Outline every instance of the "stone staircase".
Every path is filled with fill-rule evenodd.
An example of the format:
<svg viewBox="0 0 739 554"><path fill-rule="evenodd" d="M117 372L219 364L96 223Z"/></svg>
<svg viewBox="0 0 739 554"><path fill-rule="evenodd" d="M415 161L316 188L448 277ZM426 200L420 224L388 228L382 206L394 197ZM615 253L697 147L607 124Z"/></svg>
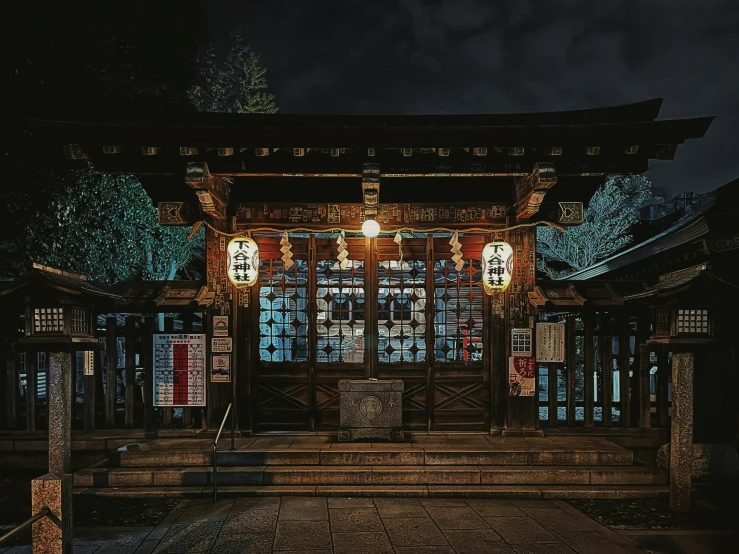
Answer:
<svg viewBox="0 0 739 554"><path fill-rule="evenodd" d="M666 475L650 466L635 465L632 452L603 439L591 438L524 439L471 435L480 438L459 440L412 440L404 444L372 443L339 443L329 440L304 440L317 437L280 438L240 439L235 451L218 451L218 495L412 496L421 497L465 496L476 497L573 498L621 498L654 497L668 494ZM202 440L188 448L177 448L177 442L125 446L110 456L107 463L79 471L74 476L74 493L119 496L156 496L199 497L213 494L212 454L207 441Z"/></svg>

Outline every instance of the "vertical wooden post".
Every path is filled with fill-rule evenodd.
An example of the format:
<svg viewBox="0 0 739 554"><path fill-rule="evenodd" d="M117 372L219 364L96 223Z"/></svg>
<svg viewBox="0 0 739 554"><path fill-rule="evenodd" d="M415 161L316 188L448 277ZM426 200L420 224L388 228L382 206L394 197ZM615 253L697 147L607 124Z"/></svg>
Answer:
<svg viewBox="0 0 739 554"><path fill-rule="evenodd" d="M550 426L556 426L558 422L558 400L557 396L558 374L558 363L553 363L548 363L548 422Z"/></svg>
<svg viewBox="0 0 739 554"><path fill-rule="evenodd" d="M434 292L434 242L432 233L427 233L426 238L426 259L425 263L426 271L425 291L426 297L426 325L425 329L426 349L426 390L427 432L431 431L433 427L433 412L434 400L433 373L433 364L435 357L434 318L436 310ZM495 398L492 396L493 408L495 405ZM496 391L492 390L490 394L494 395Z"/></svg>
<svg viewBox="0 0 739 554"><path fill-rule="evenodd" d="M601 312L601 334L600 338L601 362L602 396L602 422L604 426L612 426L613 373L613 363L611 327L611 315L605 312Z"/></svg>
<svg viewBox="0 0 739 554"><path fill-rule="evenodd" d="M670 507L672 511L686 512L690 508L692 468L693 418L693 392L694 358L693 353L674 353L672 367L673 393L673 411L671 431L670 454Z"/></svg>
<svg viewBox="0 0 739 554"><path fill-rule="evenodd" d="M148 430L153 427L153 367L154 363L153 352L153 337L155 325L154 317L148 316L144 318L143 337L143 346L144 388L143 392L144 404L144 429Z"/></svg>
<svg viewBox="0 0 739 554"><path fill-rule="evenodd" d="M594 314L585 312L584 317L584 423L585 427L594 427L594 346L593 342L594 330Z"/></svg>
<svg viewBox="0 0 739 554"><path fill-rule="evenodd" d="M106 426L110 428L114 428L116 424L115 420L117 397L117 336L117 319L109 316L106 320L106 420Z"/></svg>
<svg viewBox="0 0 739 554"><path fill-rule="evenodd" d="M630 409L630 333L629 316L626 314L622 314L619 323L619 359L620 409L621 427L629 427L631 423Z"/></svg>
<svg viewBox="0 0 739 554"><path fill-rule="evenodd" d="M12 349L12 345L8 341L6 355L6 399L7 421L7 428L14 431L17 427L17 415L16 411L18 392L18 386L17 355Z"/></svg>
<svg viewBox="0 0 739 554"><path fill-rule="evenodd" d="M25 355L26 381L26 431L36 431L36 414L37 392L37 367L38 353L35 351L28 351ZM47 395L47 404L48 402L48 393Z"/></svg>
<svg viewBox="0 0 739 554"><path fill-rule="evenodd" d="M135 379L136 365L135 361L136 339L136 321L133 316L127 316L125 320L125 418L125 427L130 429L134 427L134 409Z"/></svg>
<svg viewBox="0 0 739 554"><path fill-rule="evenodd" d="M566 328L566 360L567 384L566 403L567 425L571 426L576 424L576 326L576 316L572 315L567 317Z"/></svg>
<svg viewBox="0 0 739 554"><path fill-rule="evenodd" d="M162 420L162 425L169 425L172 423L173 415L173 408L168 407L161 408ZM162 331L165 333L170 333L170 334L174 332L174 319L171 317L164 317L164 328ZM210 346L208 343L207 349L208 355L207 353L208 358L210 354L209 351ZM207 336L212 336L212 331L211 333Z"/></svg>
<svg viewBox="0 0 739 554"><path fill-rule="evenodd" d="M668 351L662 350L657 353L658 366L657 373L657 388L656 392L657 410L657 425L660 427L667 427L669 422L668 378L668 374L671 370L668 358Z"/></svg>
<svg viewBox="0 0 739 554"><path fill-rule="evenodd" d="M317 250L315 236L312 232L309 236L308 249L308 281L307 285L308 305L308 342L309 346L308 355L309 362L308 369L309 411L309 430L314 431L316 418L314 397L316 374L317 352L317 329L315 324L317 317ZM253 387L252 410L252 418L256 417L257 387ZM252 320L256 321L259 319L258 308L254 308ZM369 302L365 302L365 310L368 310ZM365 295L366 300L370 298L366 293ZM367 319L367 313L365 313L365 322ZM251 328L257 328L255 323ZM365 271L365 280L367 276ZM256 351L252 355L256 355Z"/></svg>
<svg viewBox="0 0 739 554"><path fill-rule="evenodd" d="M182 320L183 328L183 334L191 334L193 325L193 315L191 312L188 312L180 314ZM189 407L185 407L183 410L183 426L187 427L191 426L192 422L192 409ZM234 377L233 374L234 369L233 366L233 359L232 364L231 370L232 374L232 381Z"/></svg>
<svg viewBox="0 0 739 554"><path fill-rule="evenodd" d="M647 429L651 427L651 413L650 390L650 347L645 344L640 345L640 354L639 373L638 377L639 383L639 427L642 429Z"/></svg>

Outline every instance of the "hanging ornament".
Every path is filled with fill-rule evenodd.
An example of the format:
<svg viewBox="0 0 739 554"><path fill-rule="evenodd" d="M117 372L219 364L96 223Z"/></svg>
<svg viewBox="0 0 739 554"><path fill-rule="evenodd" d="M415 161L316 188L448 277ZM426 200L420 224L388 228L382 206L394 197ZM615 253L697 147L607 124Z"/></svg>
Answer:
<svg viewBox="0 0 739 554"><path fill-rule="evenodd" d="M457 271L461 271L464 265L463 255L461 250L462 244L458 240L458 232L454 232L454 233L449 243L452 247L451 251L453 254L452 259L455 263L455 267Z"/></svg>
<svg viewBox="0 0 739 554"><path fill-rule="evenodd" d="M399 254L399 266L402 267L403 260L402 241L402 236L400 232L401 231L397 231L395 236L394 238L394 242L398 244Z"/></svg>
<svg viewBox="0 0 739 554"><path fill-rule="evenodd" d="M289 242L288 235L287 231L285 231L283 236L280 241L282 255L281 259L283 263L283 269L288 270L294 265L294 261L292 260L293 254L291 251L291 243Z"/></svg>
<svg viewBox="0 0 739 554"><path fill-rule="evenodd" d="M337 239L338 251L337 259L339 260L339 264L341 269L346 269L349 263L348 256L348 245L345 239L345 232L341 231Z"/></svg>

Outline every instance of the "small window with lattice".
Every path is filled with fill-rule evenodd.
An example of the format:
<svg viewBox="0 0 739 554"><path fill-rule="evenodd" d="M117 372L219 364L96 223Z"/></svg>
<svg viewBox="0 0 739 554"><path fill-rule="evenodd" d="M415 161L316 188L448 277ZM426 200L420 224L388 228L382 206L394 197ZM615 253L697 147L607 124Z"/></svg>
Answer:
<svg viewBox="0 0 739 554"><path fill-rule="evenodd" d="M72 333L79 333L90 334L90 326L89 313L87 309L79 307L72 307Z"/></svg>
<svg viewBox="0 0 739 554"><path fill-rule="evenodd" d="M704 309L679 309L677 322L678 328L678 333L701 334L710 334L710 326L708 316L708 310Z"/></svg>
<svg viewBox="0 0 739 554"><path fill-rule="evenodd" d="M38 308L34 309L34 328L35 332L63 332L64 328L63 313L63 308L59 307L60 308Z"/></svg>
<svg viewBox="0 0 739 554"><path fill-rule="evenodd" d="M668 336L670 333L670 309L668 308L657 310L656 315L656 335L661 336Z"/></svg>

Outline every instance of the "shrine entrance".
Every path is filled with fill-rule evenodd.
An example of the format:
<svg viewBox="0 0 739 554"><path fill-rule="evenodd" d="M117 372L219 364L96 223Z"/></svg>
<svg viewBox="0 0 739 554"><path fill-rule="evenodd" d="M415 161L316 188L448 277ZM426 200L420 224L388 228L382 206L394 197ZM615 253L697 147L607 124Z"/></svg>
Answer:
<svg viewBox="0 0 739 554"><path fill-rule="evenodd" d="M281 236L254 236L260 248L259 282L252 296L253 309L259 313L251 322L252 388L255 431L333 431L339 427L339 379L399 379L404 382L403 419L406 430L489 430L490 421L490 348L494 348L487 323L492 307L482 288L482 265L478 256L487 238L482 235L461 236L462 250L470 253L459 272L450 256L449 236L406 234L399 245L390 237L345 237L348 262L343 269L337 255L337 237L326 234L290 235L293 265L287 270L280 249Z"/></svg>

